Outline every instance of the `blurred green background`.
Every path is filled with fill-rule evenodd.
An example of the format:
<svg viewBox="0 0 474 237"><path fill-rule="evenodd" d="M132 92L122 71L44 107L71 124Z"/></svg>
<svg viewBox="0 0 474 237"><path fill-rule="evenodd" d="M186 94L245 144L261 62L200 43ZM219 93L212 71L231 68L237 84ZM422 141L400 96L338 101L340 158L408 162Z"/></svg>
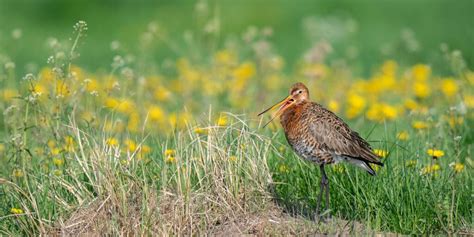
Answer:
<svg viewBox="0 0 474 237"><path fill-rule="evenodd" d="M474 64L474 0L407 0L389 1L385 0L309 1L274 1L254 0L232 1L208 1L210 15L216 15L220 20L221 30L217 41L222 45L228 37L241 37L242 33L251 25L261 27L270 26L273 30L272 40L275 51L283 56L287 63L287 70L320 38L326 37L333 47L330 59L347 58L350 65L358 69L361 74L368 74L372 68L380 64L382 60L395 59L402 64L429 63L440 73L447 72L448 68L440 50L440 44L445 43L451 50L460 49L469 67ZM46 43L48 38L68 39L71 35L73 25L79 20L87 21L89 28L86 39L79 51L81 55L76 64L91 70L109 68L115 53L110 49L111 41L118 41L127 52L132 53L138 51L140 35L146 31L149 22L156 22L166 29L171 39L182 39L184 30L195 30L203 25L196 17L196 1L155 1L135 0L83 1L35 0L26 1L12 0L1 0L0 5L0 54L6 56L15 63L19 72L25 72L27 65L44 66L51 52ZM158 62L166 58L179 57L165 47L158 46L153 53Z"/></svg>

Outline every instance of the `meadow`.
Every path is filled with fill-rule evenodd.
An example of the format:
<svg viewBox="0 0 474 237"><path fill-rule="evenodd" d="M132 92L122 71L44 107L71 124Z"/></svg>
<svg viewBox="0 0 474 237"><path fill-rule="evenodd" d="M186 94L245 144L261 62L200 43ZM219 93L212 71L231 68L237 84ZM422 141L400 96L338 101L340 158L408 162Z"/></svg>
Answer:
<svg viewBox="0 0 474 237"><path fill-rule="evenodd" d="M90 25L83 20L75 24L69 37L48 39L46 60L38 68L24 74L8 56L0 56L0 105L3 119L0 123L0 234L5 235L94 235L107 233L113 235L213 235L244 234L269 235L348 234L370 235L379 234L472 235L474 227L473 205L474 73L461 51L444 44L439 49L440 57L433 60L444 65L442 69L435 68L429 60L409 64L399 55L372 63L366 74L349 63L358 59L357 54L349 49L343 58L332 59L335 46L330 40L319 39L308 45L303 54L290 61L279 53L279 46L273 43L274 28L250 26L238 36L221 37L219 19L203 13L204 27L183 32L180 38L167 34L166 25L151 21L136 39L137 50L130 50L118 41L112 40L108 49L114 55L111 61L98 63L106 66L91 70L81 58L81 51L86 44ZM347 164L337 164L327 169L331 187L331 219L326 222L314 221L320 175L318 167L299 159L287 144L278 122L262 127L269 117L257 117L258 112L285 97L290 85L300 80L310 87L311 98L339 115L369 141L386 166L376 168L377 176L373 177ZM417 43L412 34L405 32L393 51L412 50ZM329 21L332 35L345 36L352 28L338 21ZM178 56L156 59L155 45L161 45ZM318 17L306 23L319 26L306 29L320 29ZM197 15L204 10L196 6Z"/></svg>

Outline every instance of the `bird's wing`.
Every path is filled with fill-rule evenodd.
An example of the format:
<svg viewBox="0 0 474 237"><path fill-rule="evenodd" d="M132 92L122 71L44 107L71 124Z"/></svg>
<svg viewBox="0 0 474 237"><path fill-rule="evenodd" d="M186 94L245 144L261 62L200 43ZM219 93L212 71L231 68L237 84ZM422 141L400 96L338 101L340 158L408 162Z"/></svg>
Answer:
<svg viewBox="0 0 474 237"><path fill-rule="evenodd" d="M318 113L313 118L309 125L312 135L318 142L321 149L340 155L346 156L368 162L382 165L377 155L373 153L369 143L359 136L357 132L352 131L346 123L332 112L321 107L319 107L315 113Z"/></svg>

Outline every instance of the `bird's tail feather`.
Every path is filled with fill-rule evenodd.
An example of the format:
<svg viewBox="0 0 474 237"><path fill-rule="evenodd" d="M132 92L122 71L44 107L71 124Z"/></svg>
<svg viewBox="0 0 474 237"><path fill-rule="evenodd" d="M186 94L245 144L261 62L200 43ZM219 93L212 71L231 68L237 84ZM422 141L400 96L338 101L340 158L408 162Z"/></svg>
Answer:
<svg viewBox="0 0 474 237"><path fill-rule="evenodd" d="M353 158L350 158L346 160L348 161L348 162L358 167L363 169L369 173L370 175L375 176L376 174L374 170L372 168L368 162Z"/></svg>

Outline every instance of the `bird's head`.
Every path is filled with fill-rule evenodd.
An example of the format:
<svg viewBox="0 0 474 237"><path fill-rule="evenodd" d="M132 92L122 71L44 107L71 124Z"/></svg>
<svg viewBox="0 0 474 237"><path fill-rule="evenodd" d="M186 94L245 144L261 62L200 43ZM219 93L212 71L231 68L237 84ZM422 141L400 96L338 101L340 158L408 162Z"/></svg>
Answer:
<svg viewBox="0 0 474 237"><path fill-rule="evenodd" d="M309 90L303 83L299 82L291 86L291 87L289 91L289 96L284 99L276 104L258 114L258 116L259 116L275 108L278 108L277 112L273 115L270 121L264 125L264 127L269 124L272 120L280 115L286 110L289 108L299 104L308 100L309 100Z"/></svg>

